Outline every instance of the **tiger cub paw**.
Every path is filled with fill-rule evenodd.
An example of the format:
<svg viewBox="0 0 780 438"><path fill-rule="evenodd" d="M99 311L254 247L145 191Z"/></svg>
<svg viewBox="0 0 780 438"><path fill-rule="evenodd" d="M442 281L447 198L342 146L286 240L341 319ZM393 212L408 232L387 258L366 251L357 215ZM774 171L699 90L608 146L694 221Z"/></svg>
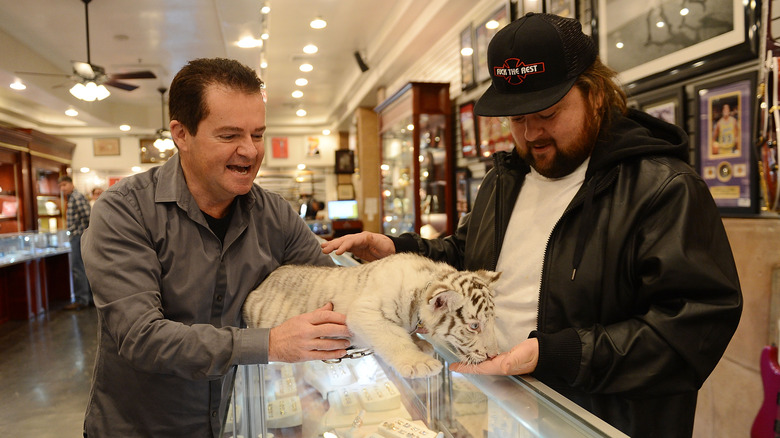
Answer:
<svg viewBox="0 0 780 438"><path fill-rule="evenodd" d="M405 378L421 378L434 376L442 370L443 364L439 361L433 358L428 358L422 361L406 362L399 361L398 365L394 366L401 376Z"/></svg>

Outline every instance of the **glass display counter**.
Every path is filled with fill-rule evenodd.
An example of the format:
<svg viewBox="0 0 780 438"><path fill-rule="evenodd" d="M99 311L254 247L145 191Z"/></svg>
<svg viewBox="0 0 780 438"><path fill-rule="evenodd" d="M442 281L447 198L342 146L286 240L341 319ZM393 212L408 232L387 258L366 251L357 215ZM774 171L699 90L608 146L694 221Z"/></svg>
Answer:
<svg viewBox="0 0 780 438"><path fill-rule="evenodd" d="M13 264L50 255L53 255L70 252L69 233L66 229L53 232L25 232L0 234L0 268Z"/></svg>
<svg viewBox="0 0 780 438"><path fill-rule="evenodd" d="M223 437L380 438L434 438L627 437L622 433L533 378L460 374L448 371L448 364L457 360L454 353L444 346L436 346L436 354L445 366L439 375L422 379L403 379L375 355L333 363L314 361L296 364L278 363L238 367L227 417L223 423Z"/></svg>

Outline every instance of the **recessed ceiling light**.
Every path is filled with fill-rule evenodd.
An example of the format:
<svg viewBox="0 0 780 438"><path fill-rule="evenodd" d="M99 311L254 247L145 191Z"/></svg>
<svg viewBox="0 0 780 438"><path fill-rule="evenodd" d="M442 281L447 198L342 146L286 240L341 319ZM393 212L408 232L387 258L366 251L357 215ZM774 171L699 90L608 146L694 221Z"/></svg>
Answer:
<svg viewBox="0 0 780 438"><path fill-rule="evenodd" d="M329 135L330 135L331 131L328 129L323 129L322 132L322 134L326 136Z"/></svg>
<svg viewBox="0 0 780 438"><path fill-rule="evenodd" d="M25 89L27 88L25 84L23 84L20 80L16 79L13 83L10 84L10 88L20 91Z"/></svg>
<svg viewBox="0 0 780 438"><path fill-rule="evenodd" d="M303 92L299 90L296 90L292 92L292 97L295 98L300 98L303 96Z"/></svg>
<svg viewBox="0 0 780 438"><path fill-rule="evenodd" d="M300 117L306 116L307 113L306 110L305 110L301 108L296 111L296 115Z"/></svg>
<svg viewBox="0 0 780 438"><path fill-rule="evenodd" d="M262 40L266 40L269 39L269 33L266 31L261 34L261 38Z"/></svg>
<svg viewBox="0 0 780 438"><path fill-rule="evenodd" d="M120 131L126 132L131 130L131 126L126 124L124 124L119 126Z"/></svg>
<svg viewBox="0 0 780 438"><path fill-rule="evenodd" d="M313 70L313 66L311 64L305 63L299 67L300 71L305 72L309 72Z"/></svg>
<svg viewBox="0 0 780 438"><path fill-rule="evenodd" d="M462 56L469 56L473 55L473 49L470 47L463 47L460 52Z"/></svg>
<svg viewBox="0 0 780 438"><path fill-rule="evenodd" d="M238 47L245 48L253 48L260 47L263 45L263 41L259 39L256 39L252 37L244 37L236 43Z"/></svg>
<svg viewBox="0 0 780 438"><path fill-rule="evenodd" d="M266 60L264 59L262 59L260 65L261 68L264 69L268 67L268 64Z"/></svg>
<svg viewBox="0 0 780 438"><path fill-rule="evenodd" d="M271 9L269 4L267 3L265 3L261 8L261 13L266 14L268 14L269 13Z"/></svg>
<svg viewBox="0 0 780 438"><path fill-rule="evenodd" d="M65 114L71 117L74 117L78 115L79 114L78 111L73 108L68 108L65 112Z"/></svg>
<svg viewBox="0 0 780 438"><path fill-rule="evenodd" d="M320 17L316 18L310 22L310 27L314 29L321 29L326 27L327 26L327 22L323 19Z"/></svg>
<svg viewBox="0 0 780 438"><path fill-rule="evenodd" d="M491 29L496 29L500 26L499 25L498 21L494 20L489 20L485 25L486 28Z"/></svg>
<svg viewBox="0 0 780 438"><path fill-rule="evenodd" d="M303 52L309 54L313 54L318 52L318 48L316 45L312 44L308 44L303 48Z"/></svg>
<svg viewBox="0 0 780 438"><path fill-rule="evenodd" d="M140 166L133 166L132 168L131 166L131 171L136 172L140 172L142 170Z"/></svg>
<svg viewBox="0 0 780 438"><path fill-rule="evenodd" d="M304 86L308 84L308 80L304 78L298 78L297 80L296 78L295 84L298 86Z"/></svg>
<svg viewBox="0 0 780 438"><path fill-rule="evenodd" d="M80 172L83 173L88 173L90 172L90 168L86 167L82 167L81 169L80 167Z"/></svg>

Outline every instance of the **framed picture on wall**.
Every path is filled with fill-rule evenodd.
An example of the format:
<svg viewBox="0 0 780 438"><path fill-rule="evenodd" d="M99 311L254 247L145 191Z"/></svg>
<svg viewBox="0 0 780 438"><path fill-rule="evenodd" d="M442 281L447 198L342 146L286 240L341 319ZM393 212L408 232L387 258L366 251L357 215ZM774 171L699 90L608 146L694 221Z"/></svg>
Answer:
<svg viewBox="0 0 780 438"><path fill-rule="evenodd" d="M511 4L508 0L505 4L498 9L485 20L475 29L476 62L476 79L477 83L482 83L490 78L487 62L487 50L489 42L496 33L510 22L511 18Z"/></svg>
<svg viewBox="0 0 780 438"><path fill-rule="evenodd" d="M120 155L120 138L95 138L93 141L93 148L94 156L116 156Z"/></svg>
<svg viewBox="0 0 780 438"><path fill-rule="evenodd" d="M631 98L631 101L635 102L636 108L662 120L681 127L685 130L685 116L684 112L685 106L684 87L676 87L671 89L666 89L645 93Z"/></svg>
<svg viewBox="0 0 780 438"><path fill-rule="evenodd" d="M475 65L473 29L471 23L460 33L461 79L461 89L466 90L472 88L476 85L475 69Z"/></svg>
<svg viewBox="0 0 780 438"><path fill-rule="evenodd" d="M620 81L628 87L638 81L643 83L652 80L647 89L660 85L734 64L757 56L756 32L751 29L756 23L758 13L755 2L718 0L718 1L686 2L686 14L681 14L679 2L638 2L630 8L624 8L620 2L609 0L598 0L597 29L600 58L608 65L620 73Z"/></svg>
<svg viewBox="0 0 780 438"><path fill-rule="evenodd" d="M141 163L151 164L152 163L162 163L166 161L175 153L176 149L161 151L154 146L155 138L143 138L139 140L140 152L140 159Z"/></svg>
<svg viewBox="0 0 780 438"><path fill-rule="evenodd" d="M478 156L477 139L477 127L475 122L474 107L474 102L470 102L460 106L459 111L459 120L460 130L461 148L462 154L464 158L474 157Z"/></svg>
<svg viewBox="0 0 780 438"><path fill-rule="evenodd" d="M755 159L752 145L754 120L753 111L756 74L751 72L699 85L694 89L697 97L697 166L701 175L709 187L716 204L723 213L740 214L752 214L758 212L758 203L757 176L755 172Z"/></svg>
<svg viewBox="0 0 780 438"><path fill-rule="evenodd" d="M470 210L469 195L470 195L468 186L471 173L468 168L458 168L455 173L456 195L456 212L458 219L467 214Z"/></svg>
<svg viewBox="0 0 780 438"><path fill-rule="evenodd" d="M335 151L335 174L350 174L354 173L354 150L340 149Z"/></svg>
<svg viewBox="0 0 780 438"><path fill-rule="evenodd" d="M577 0L544 0L545 7L545 12L569 18L578 18L577 10L578 4Z"/></svg>

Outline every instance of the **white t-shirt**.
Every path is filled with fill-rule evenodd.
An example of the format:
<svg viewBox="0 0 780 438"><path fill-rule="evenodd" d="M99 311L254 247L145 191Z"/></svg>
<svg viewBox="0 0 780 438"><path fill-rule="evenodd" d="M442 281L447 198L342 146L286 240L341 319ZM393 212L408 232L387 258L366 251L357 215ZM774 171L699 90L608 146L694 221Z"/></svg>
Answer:
<svg viewBox="0 0 780 438"><path fill-rule="evenodd" d="M502 273L495 287L496 333L500 350L507 351L527 338L530 332L536 329L539 297L543 259L549 237L553 228L583 183L589 159L569 175L556 179L547 178L532 169L525 181L514 206L499 256L496 270Z"/></svg>

